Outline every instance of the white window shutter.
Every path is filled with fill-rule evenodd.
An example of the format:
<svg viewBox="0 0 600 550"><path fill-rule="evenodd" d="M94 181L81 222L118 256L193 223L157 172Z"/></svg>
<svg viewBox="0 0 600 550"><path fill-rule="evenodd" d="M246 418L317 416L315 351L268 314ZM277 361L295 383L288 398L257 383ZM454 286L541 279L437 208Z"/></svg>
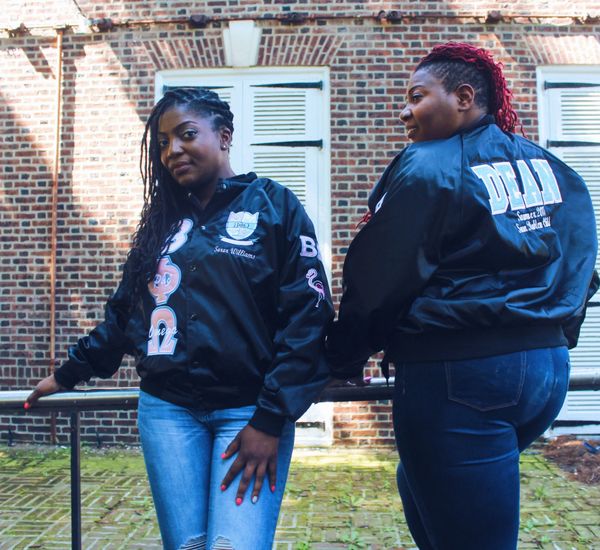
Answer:
<svg viewBox="0 0 600 550"><path fill-rule="evenodd" d="M319 119L324 108L321 91L317 89L287 88L280 80L272 83L273 87L266 85L250 86L248 90L248 106L252 114L251 133L249 137L250 167L258 174L275 180L291 189L304 205L311 219L316 222L319 218L318 203L318 156L322 153L323 137L320 133Z"/></svg>
<svg viewBox="0 0 600 550"><path fill-rule="evenodd" d="M558 108L556 112L557 116L552 119L555 126L552 133L559 140L574 140L578 141L595 140L600 141L600 88L588 87L580 88L558 88L549 90L550 94L557 96L556 101Z"/></svg>
<svg viewBox="0 0 600 550"><path fill-rule="evenodd" d="M162 88L159 99L167 90L179 87L186 87L207 88L218 94L222 100L231 103L232 95L234 91L232 86L224 83L220 85L214 82L204 83L201 80L193 84L181 83L182 84L172 83L169 85L164 85Z"/></svg>
<svg viewBox="0 0 600 550"><path fill-rule="evenodd" d="M552 149L553 153L556 154L582 177L586 183L592 199L596 216L596 221L600 220L600 138L599 145L595 147L567 147ZM597 223L597 234L600 241L600 223ZM600 270L600 255L597 260L596 268ZM600 366L600 357L596 366ZM600 300L600 297L595 297L594 300ZM600 340L598 342L600 346Z"/></svg>
<svg viewBox="0 0 600 550"><path fill-rule="evenodd" d="M254 137L265 137L270 139L288 137L305 138L307 130L307 90L289 90L265 87L255 87L251 89L253 113L253 131Z"/></svg>
<svg viewBox="0 0 600 550"><path fill-rule="evenodd" d="M540 115L542 144L581 175L588 187L592 199L597 221L600 220L600 67L586 69L574 67L562 68L547 67L539 69L540 87ZM600 368L600 307L589 307L582 327L578 346L570 352L572 369ZM588 391L569 392L558 419L565 421L600 422L600 392ZM600 296L596 295L591 303L600 303ZM598 238L600 238L600 224L597 223ZM600 270L600 260L595 267Z"/></svg>
<svg viewBox="0 0 600 550"><path fill-rule="evenodd" d="M252 170L264 177L268 177L285 185L290 188L304 205L306 205L307 199L306 179L307 165L307 155L305 151L280 150L263 151L253 150Z"/></svg>
<svg viewBox="0 0 600 550"><path fill-rule="evenodd" d="M579 173L586 182L591 195L597 220L600 220L600 146L596 147L565 147L553 149L553 152ZM571 360L573 368L595 368L600 367L600 307L589 307L581 331L577 347L570 351ZM559 419L563 420L600 421L600 392L596 391L586 392L569 392ZM600 240L600 223L596 227L598 237ZM592 302L600 301L600 296L592 297ZM596 269L600 269L600 261L597 260Z"/></svg>

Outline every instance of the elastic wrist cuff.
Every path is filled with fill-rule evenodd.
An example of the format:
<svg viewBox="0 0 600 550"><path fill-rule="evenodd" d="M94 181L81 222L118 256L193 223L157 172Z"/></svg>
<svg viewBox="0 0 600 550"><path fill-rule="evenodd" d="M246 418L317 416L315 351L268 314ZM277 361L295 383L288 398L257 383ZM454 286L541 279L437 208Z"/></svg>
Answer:
<svg viewBox="0 0 600 550"><path fill-rule="evenodd" d="M270 412L264 409L258 408L249 422L252 427L273 436L278 437L281 435L286 418Z"/></svg>
<svg viewBox="0 0 600 550"><path fill-rule="evenodd" d="M66 373L64 368L60 367L54 371L54 377L57 383L61 386L66 389L71 389L80 382L79 376L72 376L74 375L67 372Z"/></svg>

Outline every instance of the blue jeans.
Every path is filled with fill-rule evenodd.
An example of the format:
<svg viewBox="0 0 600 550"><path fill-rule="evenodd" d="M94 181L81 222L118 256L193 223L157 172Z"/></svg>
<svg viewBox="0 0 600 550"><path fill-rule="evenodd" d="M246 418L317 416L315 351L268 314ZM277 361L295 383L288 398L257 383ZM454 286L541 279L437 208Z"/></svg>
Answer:
<svg viewBox="0 0 600 550"><path fill-rule="evenodd" d="M190 409L172 404L144 392L140 392L138 415L138 423L143 452L164 547L168 550L184 549L189 550L220 549L251 550L271 548L294 444L294 425L290 422L286 423L279 444L276 490L272 494L266 479L256 504L251 503L251 486L240 506L236 505L235 500L241 472L224 493L219 487L235 456L227 460L221 459L221 455L240 430L245 427L255 411L254 406L218 410Z"/></svg>
<svg viewBox="0 0 600 550"><path fill-rule="evenodd" d="M519 454L547 429L560 410L568 388L569 358L567 348L560 347L532 350L485 358L439 362L396 364L393 411L395 434L401 461L396 475L406 518L415 542L421 550L513 550L517 546L519 523Z"/></svg>

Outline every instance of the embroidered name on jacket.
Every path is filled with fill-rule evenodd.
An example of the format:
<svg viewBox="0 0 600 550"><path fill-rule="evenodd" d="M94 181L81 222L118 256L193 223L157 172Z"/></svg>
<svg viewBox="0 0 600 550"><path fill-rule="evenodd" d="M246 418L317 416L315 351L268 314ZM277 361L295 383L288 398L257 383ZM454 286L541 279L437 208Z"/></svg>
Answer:
<svg viewBox="0 0 600 550"><path fill-rule="evenodd" d="M517 230L522 233L551 226L550 216L546 212L545 206L562 202L562 196L555 176L548 162L544 159L528 159L533 171L525 160L516 160L516 173L511 162L501 162L474 166L470 167L484 185L487 191L492 215L505 214L509 209L517 212L518 221L516 225Z"/></svg>

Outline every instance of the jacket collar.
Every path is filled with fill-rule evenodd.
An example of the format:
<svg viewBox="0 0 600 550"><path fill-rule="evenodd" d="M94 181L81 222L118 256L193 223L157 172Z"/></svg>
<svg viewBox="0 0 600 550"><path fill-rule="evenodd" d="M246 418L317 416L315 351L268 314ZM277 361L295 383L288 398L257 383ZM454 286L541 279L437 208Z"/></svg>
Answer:
<svg viewBox="0 0 600 550"><path fill-rule="evenodd" d="M219 179L215 192L205 208L202 208L198 199L192 192L187 193L192 213L205 219L209 217L215 212L224 207L253 183L257 179L257 175L253 171L246 174L236 175L230 178L225 178Z"/></svg>
<svg viewBox="0 0 600 550"><path fill-rule="evenodd" d="M458 131L455 135L463 135L481 127L496 123L494 115L489 114L485 114L487 115L482 116L478 121L471 125Z"/></svg>
<svg viewBox="0 0 600 550"><path fill-rule="evenodd" d="M230 178L226 178L220 179L217 185L216 193L223 193L234 189L243 190L248 187L251 183L257 179L257 175L253 172L248 172L250 173L236 175Z"/></svg>

